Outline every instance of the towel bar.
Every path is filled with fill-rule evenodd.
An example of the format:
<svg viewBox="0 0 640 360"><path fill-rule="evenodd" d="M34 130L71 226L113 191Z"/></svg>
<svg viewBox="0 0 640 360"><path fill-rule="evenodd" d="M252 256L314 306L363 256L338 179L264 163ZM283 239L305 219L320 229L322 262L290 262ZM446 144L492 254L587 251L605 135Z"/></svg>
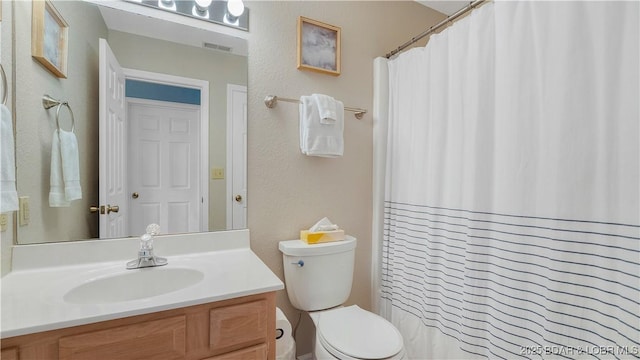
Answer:
<svg viewBox="0 0 640 360"><path fill-rule="evenodd" d="M284 98L273 95L266 95L264 102L267 108L274 108L279 100L280 101L294 103L299 103L299 100L297 99ZM344 107L344 110L354 112L355 117L360 120L367 111L366 109L357 108L349 107Z"/></svg>

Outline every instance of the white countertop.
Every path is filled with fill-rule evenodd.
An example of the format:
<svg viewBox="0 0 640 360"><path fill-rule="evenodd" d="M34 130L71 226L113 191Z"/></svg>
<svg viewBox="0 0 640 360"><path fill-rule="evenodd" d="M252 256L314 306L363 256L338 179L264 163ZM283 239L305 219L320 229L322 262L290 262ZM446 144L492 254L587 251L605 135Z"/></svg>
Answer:
<svg viewBox="0 0 640 360"><path fill-rule="evenodd" d="M20 249L14 258L14 270L1 279L1 309L0 338L4 338L172 309L284 289L283 282L249 249L248 230L246 234L230 232L175 236L156 239L156 255L166 257L169 264L161 267L132 270L125 270L125 262L136 257L137 241L129 239L92 241L105 255L108 261L87 263L81 260L91 256L77 256L79 251L84 252L89 244L58 244L35 245L30 249ZM119 302L95 304L72 304L62 299L68 291L79 285L104 277L122 274L133 271L151 271L171 268L188 268L202 272L205 276L200 282L182 289L153 297ZM124 244L133 251L128 258L116 259L127 251L113 248ZM39 255L47 256L46 267L36 260ZM28 258L34 266L25 265ZM111 252L104 251L111 246ZM89 246L91 252L96 249ZM190 237L193 241L190 247Z"/></svg>

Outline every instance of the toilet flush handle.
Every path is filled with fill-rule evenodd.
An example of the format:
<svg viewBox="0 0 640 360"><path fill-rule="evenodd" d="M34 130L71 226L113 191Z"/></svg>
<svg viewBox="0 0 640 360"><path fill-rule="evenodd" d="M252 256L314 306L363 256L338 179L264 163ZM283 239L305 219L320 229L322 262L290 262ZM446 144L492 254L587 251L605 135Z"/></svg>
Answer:
<svg viewBox="0 0 640 360"><path fill-rule="evenodd" d="M303 267L304 265L304 261L302 260L300 260L296 262L292 262L291 264L296 265L299 267Z"/></svg>

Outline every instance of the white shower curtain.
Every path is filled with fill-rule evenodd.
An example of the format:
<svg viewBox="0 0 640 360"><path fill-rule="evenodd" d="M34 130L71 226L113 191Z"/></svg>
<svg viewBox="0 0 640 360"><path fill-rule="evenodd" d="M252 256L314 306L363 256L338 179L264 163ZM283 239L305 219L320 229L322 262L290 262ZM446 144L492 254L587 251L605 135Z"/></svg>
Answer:
<svg viewBox="0 0 640 360"><path fill-rule="evenodd" d="M488 3L441 33L432 37L426 47L413 49L389 62L389 109L381 256L380 311L402 330L410 359L487 357L492 358L640 358L640 144L639 2L515 2Z"/></svg>

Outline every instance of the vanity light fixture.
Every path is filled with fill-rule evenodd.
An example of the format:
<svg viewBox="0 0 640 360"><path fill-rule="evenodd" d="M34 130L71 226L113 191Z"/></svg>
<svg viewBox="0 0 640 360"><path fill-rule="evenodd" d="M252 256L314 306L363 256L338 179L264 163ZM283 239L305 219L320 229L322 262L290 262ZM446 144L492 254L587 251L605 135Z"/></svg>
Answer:
<svg viewBox="0 0 640 360"><path fill-rule="evenodd" d="M248 31L249 23L249 9L245 8L244 4L242 0L124 0L128 2L141 5L190 17L195 19L202 20L246 31Z"/></svg>

